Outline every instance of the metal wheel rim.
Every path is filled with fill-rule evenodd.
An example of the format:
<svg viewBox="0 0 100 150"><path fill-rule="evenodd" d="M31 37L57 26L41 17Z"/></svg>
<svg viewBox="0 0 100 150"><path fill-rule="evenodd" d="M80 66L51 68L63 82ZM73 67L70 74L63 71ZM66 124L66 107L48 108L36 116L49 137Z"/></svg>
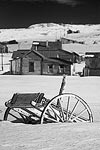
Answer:
<svg viewBox="0 0 100 150"><path fill-rule="evenodd" d="M48 116L49 118L51 121L52 122L63 122L61 123L66 122L93 122L93 117L92 112L88 104L81 98L75 94L69 93L63 93L63 94L55 96L55 97L51 99L47 105L45 106L40 118L40 120L41 124L45 122L44 120L47 118L48 121ZM73 107L71 111L70 110L68 114L68 111L66 116L68 115L70 116L69 119L66 117L67 118L65 121L65 112L63 109L62 114L63 118L56 113L54 108L51 107L53 102L57 99L61 99L63 96L63 98L66 97L71 97L75 98L76 101L74 106ZM74 112L76 108L79 104L79 102L82 108L83 106L84 110L80 110L82 111L77 114L74 113L76 112ZM49 108L50 109L52 110L55 115L57 119L56 120L54 116L51 116ZM82 115L82 113L86 115L87 115L85 119ZM68 105L68 99L67 100L67 104L65 105ZM71 99L69 100L70 102L71 100ZM49 111L49 115L48 113ZM72 119L71 117L72 115Z"/></svg>

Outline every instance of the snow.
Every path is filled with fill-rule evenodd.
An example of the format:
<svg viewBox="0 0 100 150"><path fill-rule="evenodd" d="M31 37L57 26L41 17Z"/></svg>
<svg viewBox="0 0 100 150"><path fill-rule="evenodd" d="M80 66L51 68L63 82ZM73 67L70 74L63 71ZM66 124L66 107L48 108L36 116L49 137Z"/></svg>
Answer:
<svg viewBox="0 0 100 150"><path fill-rule="evenodd" d="M62 46L63 50L65 50L71 52L75 52L79 54L83 54L83 55L87 52L100 52L100 44L92 44L94 45L90 44L86 45L87 44L63 44Z"/></svg>
<svg viewBox="0 0 100 150"><path fill-rule="evenodd" d="M5 41L14 40L20 41L31 40L52 40L50 41L57 39L61 39L59 38L63 37L75 40L82 41L83 41L88 44L91 43L92 45L95 40L98 43L96 44L100 44L100 25L81 25L59 24L61 25L52 23L46 24L48 23L41 23L43 24L38 24L32 25L28 28L14 29L0 29L0 40L1 42ZM69 29L73 31L79 31L79 33L67 34L67 32Z"/></svg>
<svg viewBox="0 0 100 150"><path fill-rule="evenodd" d="M63 44L63 49L67 51L73 51L79 53L83 53L83 54L88 51L99 52L100 42L100 25L78 25L72 24L74 25L68 24L64 24L46 23L43 23L39 24L31 25L31 26L27 28L13 29L0 29L0 41L3 42L7 41L14 40L18 41L18 44L15 44L7 45L10 52L12 52L18 49L30 49L33 41L54 41L58 39L64 38L72 40L77 41L77 43L69 44ZM67 34L68 29L73 31L73 32L78 31L80 32L76 33ZM78 42L82 42L85 44L78 44Z"/></svg>
<svg viewBox="0 0 100 150"><path fill-rule="evenodd" d="M94 124L96 123L89 125L91 124L58 124L38 125L34 126L28 125L13 125L9 123L4 123L6 122L2 123L1 122L1 126L0 130L2 134L0 134L1 142L0 150L5 150L49 150L67 150L65 149L72 150L81 150L79 149L86 150L99 150L100 146L100 128L99 124ZM2 128L3 130L3 131L1 130Z"/></svg>
<svg viewBox="0 0 100 150"><path fill-rule="evenodd" d="M100 93L100 77L74 77L68 76L66 80L67 85L64 92L70 92L78 95L84 99L89 105L93 113L94 121L93 123L61 123L37 125L30 125L32 124L27 125L18 123L11 123L7 121L1 121L0 124L0 150L67 150L65 149L72 150L81 150L79 149L86 150L99 150L100 148ZM16 76L10 75L12 76L6 75L0 75L0 120L4 119L3 118L4 112L6 108L4 104L5 102L11 98L13 94L17 92L21 93L32 92L43 92L45 93L45 97L49 98L53 97L59 93L60 85L62 80L62 76L26 76L14 75Z"/></svg>
<svg viewBox="0 0 100 150"><path fill-rule="evenodd" d="M93 118L94 122L92 123L63 123L47 124L39 125L41 124L35 125L27 124L27 125L19 123L12 123L8 121L2 121L3 119L4 113L6 109L5 102L12 98L14 93L34 93L41 92L45 93L45 97L50 99L57 95L58 95L62 79L62 76L49 76L29 75L25 76L17 75L0 75L0 146L0 150L74 150L99 150L100 148L100 89L100 77L86 77L72 76L68 76L66 80L67 85L66 86L64 92L73 93L80 96L87 102L91 109L93 114ZM69 24L61 25L50 23L48 24L39 24L33 25L26 29L25 28L19 29L0 29L0 40L1 42L9 40L17 40L19 43L19 45L9 45L11 52L20 48L30 48L32 41L47 40L54 40L63 37L74 40L79 41L84 41L86 44L68 44L63 45L63 49L71 51L75 51L79 53L84 53L87 51L99 51L100 43L100 25L71 25ZM1 59L0 62L0 74L2 74L5 70L9 72L9 63L12 53L8 54L4 54L4 71L1 71ZM74 31L80 30L80 33L71 34L67 34L67 31L70 29ZM84 64L79 65L75 63L77 71L81 70ZM95 40L97 44L93 44Z"/></svg>

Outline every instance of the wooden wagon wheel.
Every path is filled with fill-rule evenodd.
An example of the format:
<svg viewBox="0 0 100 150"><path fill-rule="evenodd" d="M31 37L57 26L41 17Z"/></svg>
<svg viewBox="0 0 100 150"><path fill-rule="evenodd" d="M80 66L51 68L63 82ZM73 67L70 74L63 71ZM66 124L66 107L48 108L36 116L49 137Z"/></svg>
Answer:
<svg viewBox="0 0 100 150"><path fill-rule="evenodd" d="M7 121L5 120L15 123L23 123L27 124L28 123L32 123L33 120L31 118L31 114L28 114L32 112L30 111L29 113L20 108L12 108L8 107L5 112L4 117L3 121L4 120Z"/></svg>
<svg viewBox="0 0 100 150"><path fill-rule="evenodd" d="M26 123L26 119L25 115L22 114L20 109L18 108L12 108L8 107L5 112L4 116L4 120L5 120L15 123Z"/></svg>
<svg viewBox="0 0 100 150"><path fill-rule="evenodd" d="M14 123L21 123L30 124L28 123L33 124L40 123L40 118L42 110L42 108L41 107L37 107L36 102L30 100L35 97L34 96L34 94L32 98L28 97L31 99L26 99L26 102L25 99L27 96L32 96L32 94L30 95L18 94L14 94L13 98L12 99L6 102L5 105L7 108L5 112L3 120L7 120ZM13 101L11 100L16 100L14 103L12 103ZM17 101L16 99L13 99L15 98L17 97ZM41 93L42 95L44 94L42 93ZM36 92L35 95L36 97Z"/></svg>
<svg viewBox="0 0 100 150"><path fill-rule="evenodd" d="M93 117L90 107L88 105L83 99L76 95L71 93L66 93L56 96L49 101L49 102L44 108L43 112L42 112L40 120L41 120L41 124L44 123L48 123L53 122L57 123L58 122L63 122L61 123L66 122L93 122Z"/></svg>

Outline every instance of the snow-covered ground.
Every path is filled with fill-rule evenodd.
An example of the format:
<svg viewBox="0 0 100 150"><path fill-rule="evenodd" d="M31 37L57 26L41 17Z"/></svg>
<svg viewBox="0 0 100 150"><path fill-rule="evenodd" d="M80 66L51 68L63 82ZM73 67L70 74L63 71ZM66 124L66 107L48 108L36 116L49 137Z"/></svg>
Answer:
<svg viewBox="0 0 100 150"><path fill-rule="evenodd" d="M67 85L64 92L71 92L76 94L83 98L89 105L90 106L93 113L94 121L93 123L64 123L52 124L38 125L34 125L14 124L9 122L3 121L0 122L0 150L67 150L65 149L72 150L81 150L79 149L86 150L99 150L100 148L100 89L100 77L72 77L68 76L66 80L67 84ZM4 103L11 98L14 93L19 92L17 93L36 92L43 92L45 93L45 97L50 98L51 98L58 94L60 86L62 80L62 76L23 76L17 75L19 76L0 75L0 120L4 119L3 118L4 112L6 108L5 107Z"/></svg>

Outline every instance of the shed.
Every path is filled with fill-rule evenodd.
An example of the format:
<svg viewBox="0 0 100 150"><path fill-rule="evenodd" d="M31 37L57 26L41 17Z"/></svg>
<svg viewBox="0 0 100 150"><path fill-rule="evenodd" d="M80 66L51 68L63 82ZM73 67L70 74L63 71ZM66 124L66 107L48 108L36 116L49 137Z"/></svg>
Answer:
<svg viewBox="0 0 100 150"><path fill-rule="evenodd" d="M85 67L83 71L85 77L86 76L100 76L100 52L86 52L85 55Z"/></svg>

